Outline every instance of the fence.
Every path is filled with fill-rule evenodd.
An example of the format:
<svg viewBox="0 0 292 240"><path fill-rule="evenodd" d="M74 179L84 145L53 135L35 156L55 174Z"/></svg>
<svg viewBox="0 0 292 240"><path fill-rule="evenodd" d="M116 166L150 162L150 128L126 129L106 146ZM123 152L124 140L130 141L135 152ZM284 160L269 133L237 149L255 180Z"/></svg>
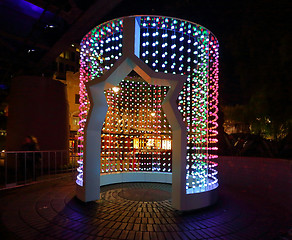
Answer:
<svg viewBox="0 0 292 240"><path fill-rule="evenodd" d="M75 174L76 170L78 157L77 154L70 152L66 150L56 150L54 151L9 151L1 153L0 162L0 189L15 187L58 178L66 176L69 174Z"/></svg>

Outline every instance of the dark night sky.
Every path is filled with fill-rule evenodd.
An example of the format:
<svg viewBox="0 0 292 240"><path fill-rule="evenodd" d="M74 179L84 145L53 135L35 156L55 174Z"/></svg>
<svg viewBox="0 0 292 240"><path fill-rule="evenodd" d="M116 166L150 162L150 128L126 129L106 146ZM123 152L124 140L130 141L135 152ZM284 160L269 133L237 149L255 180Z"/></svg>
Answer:
<svg viewBox="0 0 292 240"><path fill-rule="evenodd" d="M237 1L223 0L144 0L136 1L128 0L124 0L119 7L104 19L104 21L123 16L143 14L163 15L181 18L195 22L207 28L217 36L220 46L220 103L230 105L247 103L252 95L261 90L264 86L272 89L276 81L278 90L280 93L283 87L286 90L292 88L290 79L290 75L287 70L291 64L291 20L292 6L291 1L279 0L241 0ZM288 91L287 96L292 95Z"/></svg>
<svg viewBox="0 0 292 240"><path fill-rule="evenodd" d="M271 98L279 98L277 104L284 102L287 97L291 102L292 91L290 72L292 51L291 46L292 39L291 32L291 25L292 5L291 0L190 0L121 0L119 5L103 18L96 22L96 25L112 19L124 16L144 14L147 15L161 15L185 19L199 24L207 28L217 36L220 46L220 104L225 105L246 104L253 98L258 99L258 93L266 93L270 88L276 93ZM9 30L14 28L16 19L4 14L4 19L1 26L9 26ZM95 0L73 0L82 9L87 10ZM15 54L7 52L6 57L2 57L2 60L11 57L11 63L16 59L20 59L20 67L23 62L19 56L15 58ZM49 36L45 35L46 42L52 36L53 42L58 39L57 32ZM28 23L24 21L25 24L21 25L17 24L18 29L23 30ZM61 5L69 2L65 0L63 1L51 1ZM24 43L20 43L14 47L21 52L21 48ZM60 36L66 32L66 27L59 32ZM29 30L26 34L34 40L32 35ZM34 42L42 42L42 39L37 38ZM79 42L78 36L76 33L75 42ZM7 42L7 45L14 44L12 40ZM2 47L1 54L5 53L5 47ZM15 69L14 65L8 64L12 70ZM38 35L41 31L36 28L36 32ZM1 63L2 69L7 68ZM6 24L9 19L13 22ZM17 30L16 36L21 35ZM9 4L9 0L4 1ZM109 5L112 0L108 0ZM15 10L12 6L11 11Z"/></svg>

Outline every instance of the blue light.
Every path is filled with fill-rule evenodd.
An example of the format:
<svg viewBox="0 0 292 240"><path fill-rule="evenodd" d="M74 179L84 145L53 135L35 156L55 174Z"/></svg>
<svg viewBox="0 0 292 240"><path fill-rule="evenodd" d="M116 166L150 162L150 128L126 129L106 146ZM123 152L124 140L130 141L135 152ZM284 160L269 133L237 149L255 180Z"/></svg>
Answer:
<svg viewBox="0 0 292 240"><path fill-rule="evenodd" d="M22 0L4 0L5 4L8 4L8 6L13 7L14 10L20 12L37 19L38 18L39 18L44 11L44 9L33 4L29 2ZM50 14L53 16L53 15L51 12Z"/></svg>

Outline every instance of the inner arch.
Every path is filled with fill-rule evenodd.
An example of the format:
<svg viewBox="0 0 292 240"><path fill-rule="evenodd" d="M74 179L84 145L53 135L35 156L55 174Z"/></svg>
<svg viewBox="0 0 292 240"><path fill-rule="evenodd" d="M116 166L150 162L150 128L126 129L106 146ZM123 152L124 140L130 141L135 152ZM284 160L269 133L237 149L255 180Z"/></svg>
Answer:
<svg viewBox="0 0 292 240"><path fill-rule="evenodd" d="M167 94L169 87L167 86L151 85L142 79L139 75L132 71L129 75L116 86L105 90L104 92L107 100L108 109L101 133L101 173L130 172L144 171L151 172L171 172L171 159L172 133L170 124L162 107L162 103Z"/></svg>

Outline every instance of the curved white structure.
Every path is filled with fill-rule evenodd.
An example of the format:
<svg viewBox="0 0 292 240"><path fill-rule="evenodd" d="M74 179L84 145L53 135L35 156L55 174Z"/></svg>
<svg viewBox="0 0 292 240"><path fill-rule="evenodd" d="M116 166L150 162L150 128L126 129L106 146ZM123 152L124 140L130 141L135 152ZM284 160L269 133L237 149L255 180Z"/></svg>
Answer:
<svg viewBox="0 0 292 240"><path fill-rule="evenodd" d="M77 186L77 197L84 201L91 201L99 199L99 190L101 185L111 184L121 182L143 181L172 183L172 206L179 210L189 210L205 207L216 202L218 182L216 176L215 164L212 160L217 156L213 153L216 149L218 89L218 43L214 35L206 29L196 24L178 19L156 16L133 16L114 20L98 26L85 36L81 44L81 75L80 138L81 156ZM135 77L131 77L135 71Z"/></svg>

